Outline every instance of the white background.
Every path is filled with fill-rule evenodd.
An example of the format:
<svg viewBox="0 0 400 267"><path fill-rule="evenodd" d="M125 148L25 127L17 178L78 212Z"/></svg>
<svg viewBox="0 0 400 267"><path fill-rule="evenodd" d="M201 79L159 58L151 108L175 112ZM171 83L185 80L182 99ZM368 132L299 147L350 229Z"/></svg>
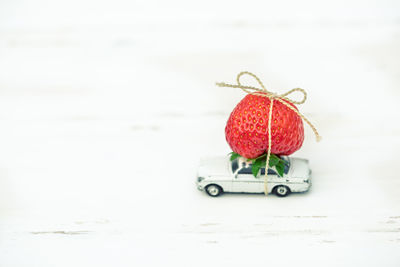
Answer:
<svg viewBox="0 0 400 267"><path fill-rule="evenodd" d="M400 1L289 1L55 1L1 0L0 5L0 266L270 266L400 266L400 162L397 152L400 148L399 102L400 88ZM261 77L270 90L280 93L299 86L307 90L309 99L300 109L317 127L323 137L322 142L316 143L311 130L306 127L306 142L294 156L309 158L313 172L313 187L310 192L282 198L259 195L224 195L216 199L197 191L194 184L197 165L201 157L227 154L230 150L224 138L225 123L231 111L244 95L239 89L217 88L215 81L234 82L236 74L243 70L252 71Z"/></svg>

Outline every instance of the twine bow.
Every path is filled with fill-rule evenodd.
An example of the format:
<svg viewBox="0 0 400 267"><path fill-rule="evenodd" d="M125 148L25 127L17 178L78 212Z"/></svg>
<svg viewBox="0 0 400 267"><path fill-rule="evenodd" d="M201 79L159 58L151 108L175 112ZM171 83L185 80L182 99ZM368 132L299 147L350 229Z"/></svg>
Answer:
<svg viewBox="0 0 400 267"><path fill-rule="evenodd" d="M267 176L271 150L271 125L273 105L274 100L278 101L280 102L293 111L300 117L310 126L314 133L317 141L318 142L322 139L314 125L303 115L295 108L290 104L298 105L303 104L307 98L307 94L304 89L298 88L291 89L287 92L280 95L267 90L262 82L255 74L245 71L239 73L236 78L237 84L216 83L217 86L222 87L240 88L244 91L249 94L256 95L269 98L270 102L268 118L268 146L265 171L264 188L265 195L269 194L268 193L267 181L268 174ZM252 77L257 81L261 88L251 86L247 86L240 84L240 78L244 75L248 75ZM296 101L288 98L287 96L295 92L299 92L303 94L303 99L300 101Z"/></svg>

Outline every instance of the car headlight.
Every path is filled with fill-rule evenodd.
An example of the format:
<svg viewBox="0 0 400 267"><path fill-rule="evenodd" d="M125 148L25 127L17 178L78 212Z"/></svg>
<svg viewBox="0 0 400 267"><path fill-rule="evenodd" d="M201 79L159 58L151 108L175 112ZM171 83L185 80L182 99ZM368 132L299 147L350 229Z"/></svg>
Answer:
<svg viewBox="0 0 400 267"><path fill-rule="evenodd" d="M205 178L203 177L198 177L197 179L197 183L198 181L199 183L203 181Z"/></svg>

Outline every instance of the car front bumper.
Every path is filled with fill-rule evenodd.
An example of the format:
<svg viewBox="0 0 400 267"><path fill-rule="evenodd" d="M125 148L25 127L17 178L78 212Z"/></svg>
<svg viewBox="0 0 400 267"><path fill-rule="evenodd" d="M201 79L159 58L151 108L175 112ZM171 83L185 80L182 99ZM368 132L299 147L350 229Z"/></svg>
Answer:
<svg viewBox="0 0 400 267"><path fill-rule="evenodd" d="M305 192L309 191L309 190L311 187L311 181L308 183L300 183L290 184L289 187L292 193L293 192Z"/></svg>

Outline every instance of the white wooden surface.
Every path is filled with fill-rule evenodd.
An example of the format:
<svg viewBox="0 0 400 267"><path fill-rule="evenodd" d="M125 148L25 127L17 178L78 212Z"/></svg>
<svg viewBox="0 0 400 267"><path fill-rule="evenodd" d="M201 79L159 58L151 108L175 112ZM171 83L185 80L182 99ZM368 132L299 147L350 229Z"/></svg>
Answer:
<svg viewBox="0 0 400 267"><path fill-rule="evenodd" d="M400 148L399 102L400 48L399 4L394 1L286 1L282 2L180 1L4 1L0 5L0 266L270 266L400 266L400 162L397 152ZM230 112L243 95L240 91L214 87L216 81L234 82L236 72L249 70L259 74L270 88L279 92L296 87L308 89L308 102L300 108L317 126L324 138L320 144L315 143L311 131L306 129L306 142L296 156L309 158L315 180L311 192L283 198L259 195L227 195L214 199L195 190L194 179L199 157L225 154L230 151L224 139L224 126Z"/></svg>

